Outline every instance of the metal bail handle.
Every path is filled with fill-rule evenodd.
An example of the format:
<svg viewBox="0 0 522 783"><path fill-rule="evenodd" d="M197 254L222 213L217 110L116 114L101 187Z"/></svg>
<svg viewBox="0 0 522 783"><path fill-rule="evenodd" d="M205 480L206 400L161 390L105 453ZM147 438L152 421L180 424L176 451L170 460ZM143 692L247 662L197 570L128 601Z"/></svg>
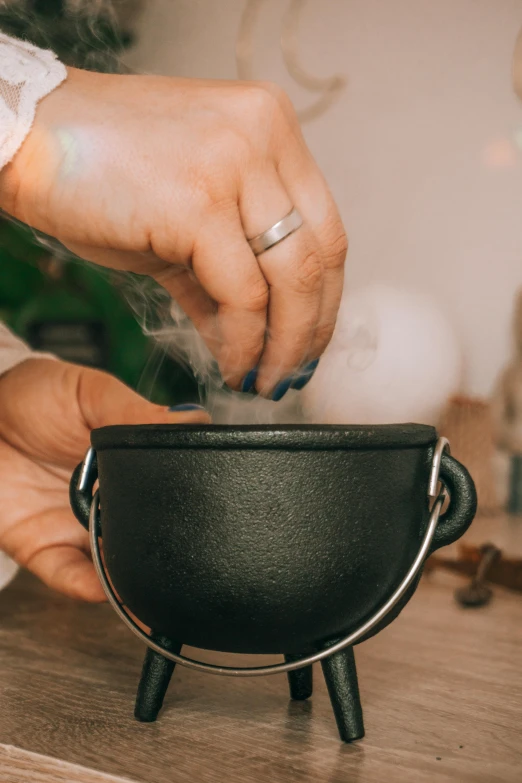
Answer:
<svg viewBox="0 0 522 783"><path fill-rule="evenodd" d="M428 491L428 497L436 499L431 510L429 521L421 546L413 563L397 589L375 614L353 632L335 644L316 653L291 662L260 667L238 668L208 664L174 653L155 643L136 623L127 612L116 596L108 580L101 558L99 546L99 538L101 534L99 506L99 490L95 492L91 506L89 520L89 533L93 564L109 602L127 627L152 650L175 663L199 671L228 676L243 677L260 676L290 672L322 660L356 643L383 620L402 598L414 581L428 554L447 495L444 485L438 492L440 466L443 452L449 449L449 442L444 438L439 438L434 451Z"/></svg>

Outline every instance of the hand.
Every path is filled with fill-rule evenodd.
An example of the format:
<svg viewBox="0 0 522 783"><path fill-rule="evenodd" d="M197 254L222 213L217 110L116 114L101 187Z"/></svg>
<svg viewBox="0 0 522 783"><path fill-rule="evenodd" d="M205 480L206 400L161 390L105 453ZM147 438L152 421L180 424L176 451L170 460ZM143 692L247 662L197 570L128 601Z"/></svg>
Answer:
<svg viewBox="0 0 522 783"><path fill-rule="evenodd" d="M159 77L97 74L71 69L67 81L40 103L32 132L13 161L0 175L1 206L15 217L56 238L77 254L101 265L151 275L176 299L196 326L217 359L224 379L233 388L240 389L247 376L265 396L280 397L283 386L275 386L321 355L332 335L342 290L346 237L336 206L302 136L295 113L285 94L276 86L254 83L176 79ZM256 258L244 237L254 237L282 219L295 205L305 224L281 243Z"/></svg>
<svg viewBox="0 0 522 783"><path fill-rule="evenodd" d="M0 378L0 548L39 577L49 586L69 596L89 601L104 601L105 597L89 556L88 535L70 511L68 486L72 470L82 460L89 445L91 429L109 424L176 423L209 422L206 411L198 410L182 413L172 413L143 399L109 374L59 361L30 358Z"/></svg>

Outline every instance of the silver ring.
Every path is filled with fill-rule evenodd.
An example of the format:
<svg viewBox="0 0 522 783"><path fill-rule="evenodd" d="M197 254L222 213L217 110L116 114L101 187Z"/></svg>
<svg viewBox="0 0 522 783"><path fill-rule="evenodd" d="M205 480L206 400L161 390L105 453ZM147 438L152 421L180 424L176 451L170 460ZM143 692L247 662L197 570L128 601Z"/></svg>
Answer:
<svg viewBox="0 0 522 783"><path fill-rule="evenodd" d="M303 224L303 220L296 208L293 208L290 213L270 228L252 239L248 240L250 246L253 252L257 257L270 248L282 241L300 228Z"/></svg>

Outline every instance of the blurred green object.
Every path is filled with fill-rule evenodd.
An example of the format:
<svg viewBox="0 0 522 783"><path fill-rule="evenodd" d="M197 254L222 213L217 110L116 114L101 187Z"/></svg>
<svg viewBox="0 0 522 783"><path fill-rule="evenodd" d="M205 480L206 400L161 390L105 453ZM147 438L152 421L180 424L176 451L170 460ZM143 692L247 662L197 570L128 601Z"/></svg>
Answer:
<svg viewBox="0 0 522 783"><path fill-rule="evenodd" d="M173 405L198 399L198 388L193 376L164 354L160 346L144 334L121 290L111 282L111 272L74 260L60 260L41 244L30 229L5 220L0 220L0 318L34 349L50 352L66 360L107 370L127 384L158 404Z"/></svg>

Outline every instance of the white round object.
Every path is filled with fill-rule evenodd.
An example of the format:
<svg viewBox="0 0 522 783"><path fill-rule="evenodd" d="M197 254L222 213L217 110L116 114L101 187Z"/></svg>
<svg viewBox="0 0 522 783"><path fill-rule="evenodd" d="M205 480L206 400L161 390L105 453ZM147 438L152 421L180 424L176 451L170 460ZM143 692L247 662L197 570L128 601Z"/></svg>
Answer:
<svg viewBox="0 0 522 783"><path fill-rule="evenodd" d="M303 412L308 420L315 423L341 424L422 423L435 425L449 398L458 391L461 383L462 359L458 342L448 321L435 302L425 296L379 283L350 294L343 299L333 339L321 360L314 376L302 393Z"/></svg>
<svg viewBox="0 0 522 783"><path fill-rule="evenodd" d="M19 566L10 558L4 553L0 551L0 591L9 584L18 572Z"/></svg>

